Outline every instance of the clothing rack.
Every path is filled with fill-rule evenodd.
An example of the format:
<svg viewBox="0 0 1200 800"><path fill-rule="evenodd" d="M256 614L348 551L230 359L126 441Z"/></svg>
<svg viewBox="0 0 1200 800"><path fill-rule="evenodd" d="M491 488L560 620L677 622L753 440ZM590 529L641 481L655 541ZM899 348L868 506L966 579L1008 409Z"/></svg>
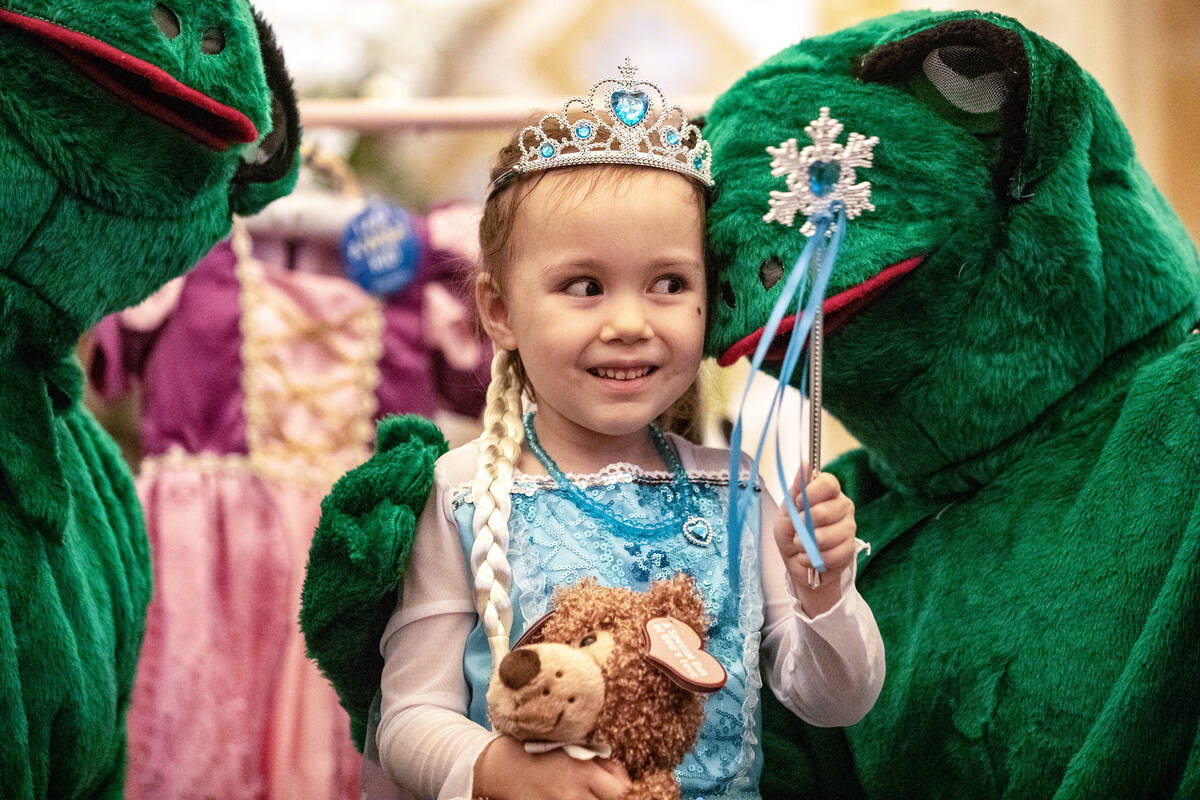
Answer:
<svg viewBox="0 0 1200 800"><path fill-rule="evenodd" d="M299 102L301 123L308 128L337 128L369 133L404 131L447 130L465 131L512 128L526 121L537 109L560 111L562 99L537 97L447 97L443 98L378 99L310 99ZM668 100L679 105L690 118L710 108L714 95L691 94Z"/></svg>

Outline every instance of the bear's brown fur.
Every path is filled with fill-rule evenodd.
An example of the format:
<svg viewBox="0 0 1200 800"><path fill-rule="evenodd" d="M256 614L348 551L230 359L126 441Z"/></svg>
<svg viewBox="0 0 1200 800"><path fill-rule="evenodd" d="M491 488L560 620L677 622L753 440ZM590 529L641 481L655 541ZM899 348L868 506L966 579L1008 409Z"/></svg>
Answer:
<svg viewBox="0 0 1200 800"><path fill-rule="evenodd" d="M625 766L634 784L623 800L678 800L681 791L672 771L693 745L703 721L703 696L676 685L664 671L646 659L645 623L654 617L672 616L688 625L705 641L708 622L702 600L691 577L681 574L668 581L655 582L648 592L598 586L592 578L554 593L553 612L538 631L535 643L516 647L500 664L487 693L489 716L494 729L524 741L547 740L611 745L611 757Z"/></svg>

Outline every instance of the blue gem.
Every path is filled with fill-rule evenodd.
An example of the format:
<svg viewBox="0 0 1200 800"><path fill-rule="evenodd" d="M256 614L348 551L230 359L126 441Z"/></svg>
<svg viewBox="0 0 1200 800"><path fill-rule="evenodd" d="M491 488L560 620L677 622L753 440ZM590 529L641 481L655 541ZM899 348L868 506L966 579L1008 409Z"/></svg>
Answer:
<svg viewBox="0 0 1200 800"><path fill-rule="evenodd" d="M579 123L574 130L576 136L581 139L586 139L591 136L592 132L591 126L585 123Z"/></svg>
<svg viewBox="0 0 1200 800"><path fill-rule="evenodd" d="M647 114L649 107L649 96L644 92L630 92L622 90L614 92L611 97L611 106L615 115L623 124L632 127L641 122Z"/></svg>
<svg viewBox="0 0 1200 800"><path fill-rule="evenodd" d="M555 149L552 143L546 142L541 147L539 152L543 158L552 158L555 154Z"/></svg>
<svg viewBox="0 0 1200 800"><path fill-rule="evenodd" d="M702 157L698 156L693 159L693 165L696 170L702 170L704 162Z"/></svg>
<svg viewBox="0 0 1200 800"><path fill-rule="evenodd" d="M706 546L712 542L712 529L707 520L701 517L691 517L685 523L683 527L683 534L686 539L693 544L701 547Z"/></svg>
<svg viewBox="0 0 1200 800"><path fill-rule="evenodd" d="M664 136L666 143L670 146L674 147L680 142L680 135L673 129L667 129Z"/></svg>
<svg viewBox="0 0 1200 800"><path fill-rule="evenodd" d="M840 163L836 161L819 161L811 164L808 169L809 184L814 195L822 197L829 193L837 184L840 174Z"/></svg>

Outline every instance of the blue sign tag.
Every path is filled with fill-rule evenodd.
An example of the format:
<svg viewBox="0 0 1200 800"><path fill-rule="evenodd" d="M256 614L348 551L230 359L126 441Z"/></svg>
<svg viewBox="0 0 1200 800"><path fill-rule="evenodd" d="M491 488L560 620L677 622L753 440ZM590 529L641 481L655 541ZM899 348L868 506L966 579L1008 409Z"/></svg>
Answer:
<svg viewBox="0 0 1200 800"><path fill-rule="evenodd" d="M422 248L419 235L415 228L413 217L404 209L377 199L370 199L363 210L350 222L343 235L342 246L346 275L373 295L382 296L400 291L410 283L418 270Z"/></svg>

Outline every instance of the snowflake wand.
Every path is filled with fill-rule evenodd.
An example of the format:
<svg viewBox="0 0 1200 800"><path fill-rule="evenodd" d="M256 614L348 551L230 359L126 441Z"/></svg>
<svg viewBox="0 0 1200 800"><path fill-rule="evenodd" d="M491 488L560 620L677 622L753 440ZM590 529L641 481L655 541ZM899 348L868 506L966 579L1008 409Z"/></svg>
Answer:
<svg viewBox="0 0 1200 800"><path fill-rule="evenodd" d="M875 207L870 202L870 182L856 182L855 168L871 168L877 138L850 132L845 147L836 141L845 126L829 116L829 108L822 106L818 118L804 128L813 143L800 151L796 139L789 139L777 147L768 147L773 176L786 176L787 191L770 191L769 209L762 219L792 227L798 212L807 217L799 232L808 237L807 244L788 274L756 348L738 416L731 437L731 475L736 475L741 451L742 413L753 381L786 314L795 299L799 313L801 284L807 282L807 301L788 342L776 390L755 455L750 476L757 475L767 430L782 404L784 388L790 383L807 339L809 343L809 372L801 376L801 392L809 384L810 477L820 472L821 374L823 339L822 304L846 222ZM809 569L809 586L817 589L824 566L816 540L806 489L802 486L803 518L786 488L783 502L813 567ZM730 558L740 557L739 537L753 490L753 482L738 488L729 509ZM789 486L782 464L776 425L776 470L783 487Z"/></svg>

